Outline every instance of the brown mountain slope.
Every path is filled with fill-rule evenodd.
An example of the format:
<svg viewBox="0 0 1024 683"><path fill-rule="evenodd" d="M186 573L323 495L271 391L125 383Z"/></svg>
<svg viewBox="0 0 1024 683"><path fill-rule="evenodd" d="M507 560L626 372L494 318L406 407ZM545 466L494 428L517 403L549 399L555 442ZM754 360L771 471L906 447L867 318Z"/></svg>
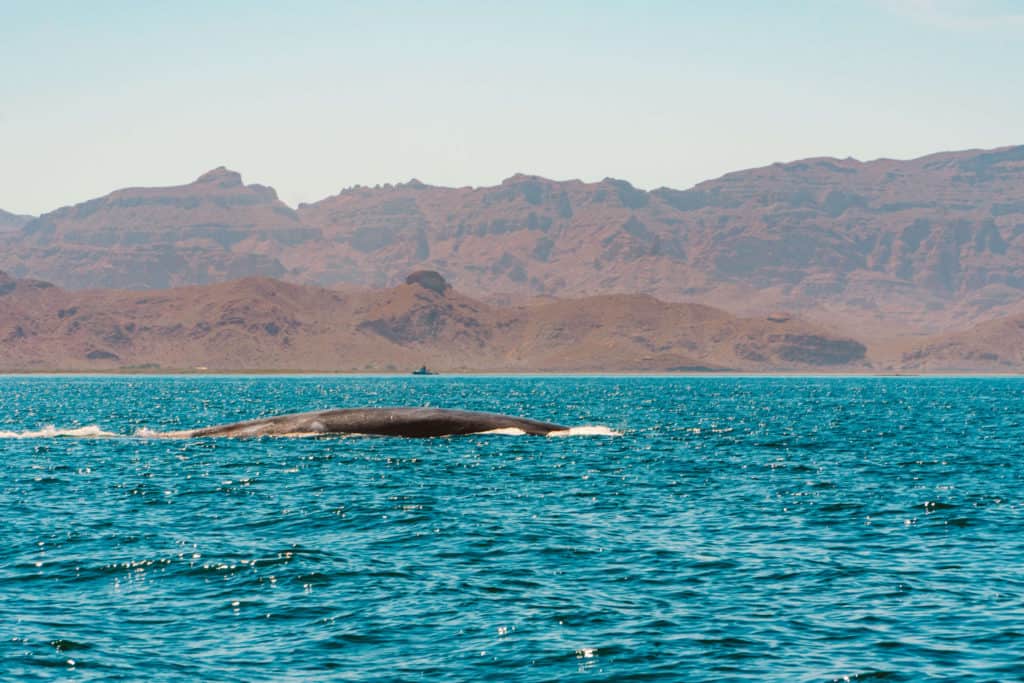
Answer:
<svg viewBox="0 0 1024 683"><path fill-rule="evenodd" d="M878 360L909 371L928 372L943 371L948 372L986 372L1019 373L1024 369L1024 315L1017 314L985 322L965 331L934 336L925 340L893 349L888 358L879 358Z"/></svg>
<svg viewBox="0 0 1024 683"><path fill-rule="evenodd" d="M122 368L187 369L201 367L213 370L272 369L335 371L405 371L424 363L441 370L514 371L540 370L609 371L715 369L770 370L865 369L865 348L857 342L801 321L786 319L743 319L703 305L665 303L646 296L606 296L509 308L495 307L469 298L450 288L431 288L421 281L388 289L334 291L255 277L221 284L154 291L63 290L44 283L0 277L0 370L114 370Z"/></svg>
<svg viewBox="0 0 1024 683"><path fill-rule="evenodd" d="M0 209L0 232L13 231L18 230L34 218L29 216L14 214Z"/></svg>
<svg viewBox="0 0 1024 683"><path fill-rule="evenodd" d="M6 253L0 256L1 267L15 274L28 272L71 288L99 287L156 288L185 284L201 284L252 275L282 276L286 271L262 243L274 244L316 237L316 231L302 226L295 212L277 199L274 189L258 185L243 185L239 175L220 167L183 186L159 188L134 188L119 190L106 196L46 214L25 224L15 236L8 236Z"/></svg>
<svg viewBox="0 0 1024 683"><path fill-rule="evenodd" d="M665 199L719 225L718 247L709 251L699 268L719 281L737 283L747 292L748 306L782 305L801 311L821 306L837 317L847 316L880 323L882 332L896 324L920 330L952 328L1000 311L1021 299L1024 270L1024 146L987 151L944 153L909 161L880 160L864 164L853 160L813 159L732 174L685 192L659 191Z"/></svg>
<svg viewBox="0 0 1024 683"><path fill-rule="evenodd" d="M518 175L493 188L431 188L417 183L383 188L356 188L298 210L303 222L319 226L344 258L311 273L322 282L354 272L354 281L387 283L412 266L425 264L448 272L459 286L493 296L501 293L576 296L607 292L646 292L667 300L699 300L750 314L782 307L891 334L895 325L917 331L947 329L997 313L1020 298L1024 287L1024 146L997 150L945 153L910 161L814 159L734 173L684 191L665 189L645 192L613 179L591 184Z"/></svg>
<svg viewBox="0 0 1024 683"><path fill-rule="evenodd" d="M460 289L495 302L539 295L570 297L640 291L668 301L698 301L748 315L783 309L875 335L952 330L1011 311L1024 293L1024 146L937 154L909 161L812 159L733 173L683 191L664 189L644 192L621 180L555 182L534 176L515 175L494 188L437 188L420 183L353 189L291 211L267 187L243 185L238 175L221 168L181 187L127 190L38 217L13 234L0 235L0 267L16 274L42 277L68 287L151 287L212 282L247 274L269 275L297 282L387 286L417 267L444 271Z"/></svg>

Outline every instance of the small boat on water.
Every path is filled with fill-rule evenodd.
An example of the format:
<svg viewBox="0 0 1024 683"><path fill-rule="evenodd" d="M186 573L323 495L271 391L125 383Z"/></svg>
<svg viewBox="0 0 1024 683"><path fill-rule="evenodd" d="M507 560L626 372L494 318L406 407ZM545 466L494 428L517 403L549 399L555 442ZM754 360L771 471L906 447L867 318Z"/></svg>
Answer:
<svg viewBox="0 0 1024 683"><path fill-rule="evenodd" d="M417 369L412 372L413 375L436 375L437 373L432 371L427 368L428 367L424 365Z"/></svg>

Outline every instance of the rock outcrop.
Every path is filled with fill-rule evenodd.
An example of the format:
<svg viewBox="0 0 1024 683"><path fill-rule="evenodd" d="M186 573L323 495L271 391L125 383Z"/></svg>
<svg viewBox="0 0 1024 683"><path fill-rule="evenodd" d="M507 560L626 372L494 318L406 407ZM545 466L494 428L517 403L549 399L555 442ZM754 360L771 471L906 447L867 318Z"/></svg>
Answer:
<svg viewBox="0 0 1024 683"><path fill-rule="evenodd" d="M450 286L444 278L437 271L421 270L413 273L406 277L405 284L417 284L439 294L443 294L448 290Z"/></svg>

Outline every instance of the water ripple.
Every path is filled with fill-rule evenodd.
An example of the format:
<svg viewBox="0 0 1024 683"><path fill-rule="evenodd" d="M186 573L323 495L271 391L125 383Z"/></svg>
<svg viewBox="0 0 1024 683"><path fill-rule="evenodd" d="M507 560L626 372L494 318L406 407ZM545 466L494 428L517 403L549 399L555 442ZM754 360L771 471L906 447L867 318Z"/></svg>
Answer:
<svg viewBox="0 0 1024 683"><path fill-rule="evenodd" d="M1017 455L1024 432L1024 382L1015 379L797 378L491 378L155 377L0 377L4 471L0 478L0 509L6 528L0 551L0 616L9 635L0 645L0 678L287 680L689 680L904 681L938 678L971 681L1018 679L1024 667L1024 462ZM106 435L181 429L288 411L397 402L507 412L571 424L613 425L622 436L551 439L489 435L411 441L385 438L168 441Z"/></svg>

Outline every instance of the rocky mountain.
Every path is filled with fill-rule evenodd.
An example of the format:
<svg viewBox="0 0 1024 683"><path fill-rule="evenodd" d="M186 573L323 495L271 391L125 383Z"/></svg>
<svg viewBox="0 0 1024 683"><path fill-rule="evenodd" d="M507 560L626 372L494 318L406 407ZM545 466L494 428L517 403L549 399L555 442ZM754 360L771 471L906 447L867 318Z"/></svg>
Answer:
<svg viewBox="0 0 1024 683"><path fill-rule="evenodd" d="M874 337L942 333L1015 312L1024 293L1024 145L993 150L942 153L908 161L817 158L732 173L685 190L641 190L620 179L589 183L516 175L495 187L439 188L420 183L352 188L292 211L269 188L243 184L238 174L220 168L183 187L126 190L38 217L13 234L0 235L0 267L16 275L45 278L65 287L158 287L216 282L244 275L265 275L302 284L383 286L397 284L411 269L428 268L442 272L460 289L492 302L509 303L533 296L578 297L617 293L645 293L667 301L700 302L752 317L780 309Z"/></svg>
<svg viewBox="0 0 1024 683"><path fill-rule="evenodd" d="M647 295L605 295L576 300L552 300L512 307L494 306L462 295L435 273L419 273L397 287L377 290L354 288L331 290L256 277L212 285L145 291L109 290L68 291L43 282L0 275L0 370L215 370L408 371L424 363L440 371L547 371L854 370L867 368L864 345L817 325L784 316L741 318L705 305L661 302Z"/></svg>
<svg viewBox="0 0 1024 683"><path fill-rule="evenodd" d="M1024 147L940 154L911 161L814 159L730 174L681 192L664 188L647 193L617 179L588 184L517 175L494 188L441 189L415 184L380 188L356 188L298 210L303 222L321 226L327 239L344 246L345 262L336 274L356 272L355 281L386 281L413 265L428 264L450 275L460 286L493 296L503 293L575 296L606 292L646 292L668 300L695 300L746 313L788 309L884 334L896 328L918 331L943 330L1000 313L1020 300L1024 285L1024 152ZM329 283L332 263L312 276Z"/></svg>
<svg viewBox="0 0 1024 683"><path fill-rule="evenodd" d="M14 214L0 209L0 233L8 231L15 231L22 227L33 218L29 216Z"/></svg>
<svg viewBox="0 0 1024 683"><path fill-rule="evenodd" d="M206 173L190 184L176 187L123 189L84 203L50 212L24 224L15 235L8 235L0 262L8 272L44 278L70 288L105 287L136 288L159 288L177 285L216 282L249 275L284 276L286 271L267 245L318 238L318 231L302 225L296 213L279 200L273 189L258 185L244 185L239 174L220 168Z"/></svg>

